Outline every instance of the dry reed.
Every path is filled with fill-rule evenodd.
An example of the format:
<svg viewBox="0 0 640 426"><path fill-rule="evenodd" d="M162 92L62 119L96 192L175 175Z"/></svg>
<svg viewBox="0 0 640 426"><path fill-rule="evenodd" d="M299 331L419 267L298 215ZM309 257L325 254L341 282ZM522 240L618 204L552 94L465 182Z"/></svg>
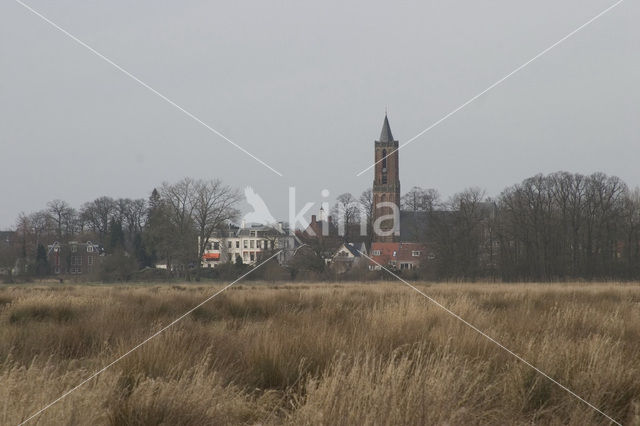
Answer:
<svg viewBox="0 0 640 426"><path fill-rule="evenodd" d="M318 284L274 286L259 284L233 287L39 416L33 424L187 425L220 424L572 424L608 424L607 420L402 284ZM622 423L640 425L640 286L631 284L574 284L451 284L423 285L423 290ZM17 286L0 288L0 424L16 424L214 292L219 286L183 285L80 286Z"/></svg>

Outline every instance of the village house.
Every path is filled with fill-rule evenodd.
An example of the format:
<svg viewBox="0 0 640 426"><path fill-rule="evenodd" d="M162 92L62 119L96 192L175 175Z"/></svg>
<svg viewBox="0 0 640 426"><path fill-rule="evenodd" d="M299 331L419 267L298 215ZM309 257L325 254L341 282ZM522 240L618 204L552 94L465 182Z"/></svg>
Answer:
<svg viewBox="0 0 640 426"><path fill-rule="evenodd" d="M89 274L96 271L102 259L104 252L103 248L97 244L88 241L83 243L73 241L65 244L55 242L52 244L48 245L47 256L52 274L59 275L69 274L74 275L78 275Z"/></svg>
<svg viewBox="0 0 640 426"><path fill-rule="evenodd" d="M416 269L422 265L427 258L426 248L423 244L407 242L375 242L372 244L370 258L372 259L369 266L370 270L379 270L383 267L395 270L411 270Z"/></svg>
<svg viewBox="0 0 640 426"><path fill-rule="evenodd" d="M363 243L358 244L345 242L340 245L331 259L331 266L334 271L340 273L345 272L354 267L356 267L364 262L366 263L366 258L367 252L366 245Z"/></svg>

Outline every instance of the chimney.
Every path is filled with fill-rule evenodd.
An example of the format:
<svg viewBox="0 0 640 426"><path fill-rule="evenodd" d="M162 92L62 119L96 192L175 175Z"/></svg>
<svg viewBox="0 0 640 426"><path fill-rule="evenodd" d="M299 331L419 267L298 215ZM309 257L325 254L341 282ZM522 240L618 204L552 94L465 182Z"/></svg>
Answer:
<svg viewBox="0 0 640 426"><path fill-rule="evenodd" d="M316 222L316 215L312 215L311 218L311 224L315 224Z"/></svg>

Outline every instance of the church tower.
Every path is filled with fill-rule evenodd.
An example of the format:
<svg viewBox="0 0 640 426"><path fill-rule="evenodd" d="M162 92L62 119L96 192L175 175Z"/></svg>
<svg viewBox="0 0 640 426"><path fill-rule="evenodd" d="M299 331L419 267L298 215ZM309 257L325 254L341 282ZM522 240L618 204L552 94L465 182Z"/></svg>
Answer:
<svg viewBox="0 0 640 426"><path fill-rule="evenodd" d="M374 230L373 242L398 242L400 237L400 225L399 221L400 201L399 160L398 154L399 142L393 138L388 119L386 113L379 140L375 142L375 169L373 187L373 211L372 222L375 226L377 220L382 216L388 217L380 220L379 229L385 233L392 233L387 236L376 235ZM392 206L379 206L383 202L396 204L395 213ZM395 218L390 218L395 214Z"/></svg>

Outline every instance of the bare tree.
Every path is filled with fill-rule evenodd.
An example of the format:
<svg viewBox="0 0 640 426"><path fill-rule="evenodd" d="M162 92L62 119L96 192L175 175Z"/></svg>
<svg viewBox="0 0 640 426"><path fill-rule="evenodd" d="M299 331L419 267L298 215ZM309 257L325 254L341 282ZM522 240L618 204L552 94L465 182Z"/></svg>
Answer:
<svg viewBox="0 0 640 426"><path fill-rule="evenodd" d="M366 221L366 223L361 223L361 232L366 230L366 242L367 246L370 246L373 236L373 229L372 225L373 217L373 210L374 206L373 201L373 193L371 188L366 189L368 190L363 191L359 199L361 212L360 215L360 221Z"/></svg>
<svg viewBox="0 0 640 426"><path fill-rule="evenodd" d="M629 192L624 202L623 215L625 223L624 229L625 237L625 247L624 254L627 265L627 278L632 279L637 276L640 271L640 188L636 187L634 190Z"/></svg>
<svg viewBox="0 0 640 426"><path fill-rule="evenodd" d="M170 243L167 247L167 266L185 267L191 262L196 261L197 251L197 237L195 231L193 211L194 212L195 183L193 179L189 178L185 178L175 184L163 183L159 191L162 199L163 208L166 221L166 228L164 238L169 239Z"/></svg>
<svg viewBox="0 0 640 426"><path fill-rule="evenodd" d="M415 186L408 192L402 196L401 203L404 210L416 212L419 211L432 211L435 206L439 204L440 200L440 196L437 190L429 188L430 189L425 189Z"/></svg>
<svg viewBox="0 0 640 426"><path fill-rule="evenodd" d="M487 253L486 249L490 247L490 232L487 232L491 210L490 204L485 203L485 192L478 188L470 188L456 194L441 206L442 210L429 212L429 225L426 242L433 250L436 257L439 275L444 278L465 279L475 280L481 273L483 266L483 262L488 263L493 261Z"/></svg>
<svg viewBox="0 0 640 426"><path fill-rule="evenodd" d="M29 214L29 223L31 227L31 231L34 239L34 246L36 249L38 245L46 241L45 240L50 237L53 232L54 225L49 214L46 210L42 210Z"/></svg>
<svg viewBox="0 0 640 426"><path fill-rule="evenodd" d="M117 205L113 198L109 197L101 197L86 203L82 206L80 214L83 220L92 231L96 233L101 243L105 243L105 238L109 230L109 225L112 219L117 213Z"/></svg>
<svg viewBox="0 0 640 426"><path fill-rule="evenodd" d="M206 181L200 180L193 182L193 190L190 200L193 211L193 215L199 243L198 246L198 260L202 259L208 241L216 231L221 229L224 225L238 217L239 211L236 206L241 199L240 191L224 184L219 179Z"/></svg>
<svg viewBox="0 0 640 426"><path fill-rule="evenodd" d="M56 199L51 201L47 204L48 210L51 220L55 222L56 228L56 235L59 241L61 240L64 234L69 232L68 224L70 223L76 211L66 202L60 199Z"/></svg>
<svg viewBox="0 0 640 426"><path fill-rule="evenodd" d="M348 240L352 231L353 225L357 224L360 213L360 207L356 198L350 193L343 193L337 197L336 203L334 207L334 213L338 220L339 228L339 234L344 236Z"/></svg>
<svg viewBox="0 0 640 426"><path fill-rule="evenodd" d="M123 225L127 232L127 238L129 242L133 240L134 236L142 231L146 220L147 212L147 204L145 199L136 199L134 200L126 198L128 199L118 199L116 202L118 209L118 219Z"/></svg>

